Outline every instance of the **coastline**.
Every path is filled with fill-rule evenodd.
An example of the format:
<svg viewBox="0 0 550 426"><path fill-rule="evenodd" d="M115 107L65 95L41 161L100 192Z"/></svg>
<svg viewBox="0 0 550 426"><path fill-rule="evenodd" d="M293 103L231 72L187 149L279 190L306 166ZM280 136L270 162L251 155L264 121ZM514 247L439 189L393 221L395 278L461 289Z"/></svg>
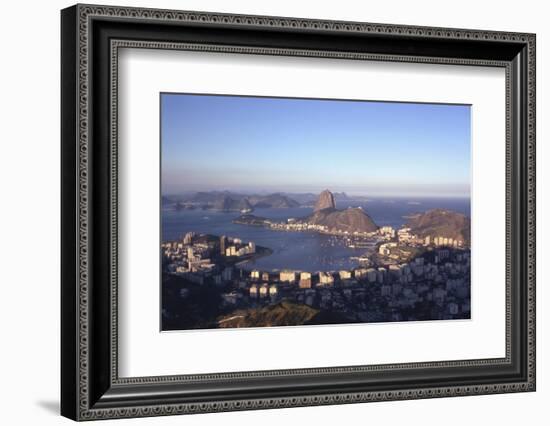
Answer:
<svg viewBox="0 0 550 426"><path fill-rule="evenodd" d="M232 220L233 224L256 227L262 227L273 231L286 232L302 232L322 234L324 235L340 237L349 237L375 240L376 238L377 232L362 232L356 231L351 233L348 231L341 231L334 229L326 229L326 226L322 225L309 224L308 222L303 222L299 219L289 218L290 221L285 222L281 221L276 222L266 218L250 215L251 217L240 216Z"/></svg>
<svg viewBox="0 0 550 426"><path fill-rule="evenodd" d="M258 259L269 256L273 254L273 250L269 248L260 246L256 246L256 253L250 256L249 258L241 260L232 264L236 267L240 267L240 266ZM258 252L261 251L262 253Z"/></svg>

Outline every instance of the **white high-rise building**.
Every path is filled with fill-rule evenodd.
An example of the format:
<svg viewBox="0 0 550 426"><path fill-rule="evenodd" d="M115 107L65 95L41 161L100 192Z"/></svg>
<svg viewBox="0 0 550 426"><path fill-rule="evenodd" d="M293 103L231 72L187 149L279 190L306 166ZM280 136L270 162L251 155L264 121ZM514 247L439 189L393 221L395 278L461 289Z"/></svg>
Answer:
<svg viewBox="0 0 550 426"><path fill-rule="evenodd" d="M319 272L319 284L322 285L333 285L334 283L334 277L328 272Z"/></svg>
<svg viewBox="0 0 550 426"><path fill-rule="evenodd" d="M287 282L292 283L296 281L296 273L293 271L282 271L280 272L280 276L279 278L281 282Z"/></svg>

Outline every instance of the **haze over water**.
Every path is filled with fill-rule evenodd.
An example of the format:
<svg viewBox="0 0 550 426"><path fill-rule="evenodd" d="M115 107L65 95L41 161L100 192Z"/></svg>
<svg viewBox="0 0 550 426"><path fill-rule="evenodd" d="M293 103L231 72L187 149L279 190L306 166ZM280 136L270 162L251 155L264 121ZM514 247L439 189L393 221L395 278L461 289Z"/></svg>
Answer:
<svg viewBox="0 0 550 426"><path fill-rule="evenodd" d="M289 269L308 271L312 272L348 269L358 266L358 262L349 258L365 253L365 248L349 248L337 237L307 232L288 232L276 231L266 228L235 224L231 222L239 216L240 212L225 212L199 209L195 210L162 210L162 241L180 240L186 232L205 233L239 238L245 241L254 241L257 245L270 248L274 252L269 256L260 258L241 266L246 269L274 270ZM338 209L360 206L367 212L378 226L391 226L397 229L407 222L406 216L436 208L447 209L470 216L470 198L373 198L366 202L341 201L336 203ZM282 220L293 217L303 217L312 213L312 208L306 207L276 209L272 208L256 209L252 214L272 219Z"/></svg>

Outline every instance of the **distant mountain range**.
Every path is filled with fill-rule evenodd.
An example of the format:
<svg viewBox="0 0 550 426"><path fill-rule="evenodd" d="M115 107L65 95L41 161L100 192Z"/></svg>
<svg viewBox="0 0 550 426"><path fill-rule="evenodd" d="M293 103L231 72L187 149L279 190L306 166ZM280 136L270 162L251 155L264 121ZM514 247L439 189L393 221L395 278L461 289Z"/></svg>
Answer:
<svg viewBox="0 0 550 426"><path fill-rule="evenodd" d="M222 211L251 211L256 208L289 208L301 206L299 202L281 193L276 193L265 195L257 195L243 194L226 191L211 191L209 192L198 192L181 196L171 197L162 196L162 206L165 208L173 208L177 210L192 209L201 208Z"/></svg>
<svg viewBox="0 0 550 426"><path fill-rule="evenodd" d="M300 203L293 199L287 196L280 193L275 193L264 196L260 196L256 195L246 197L254 208L292 208L299 207Z"/></svg>
<svg viewBox="0 0 550 426"><path fill-rule="evenodd" d="M174 207L179 203L180 208L200 208L202 204L207 208L212 205L223 206L238 203L245 199L249 202L252 208L286 208L302 206L305 207L312 207L318 199L319 194L311 193L300 193L278 192L268 194L240 193L241 192L225 191L209 191L189 192L175 195L163 196L161 200L162 206L167 208ZM342 201L366 201L367 197L357 196L350 197L344 192L334 192L333 195L335 202ZM237 207L231 208L237 210Z"/></svg>

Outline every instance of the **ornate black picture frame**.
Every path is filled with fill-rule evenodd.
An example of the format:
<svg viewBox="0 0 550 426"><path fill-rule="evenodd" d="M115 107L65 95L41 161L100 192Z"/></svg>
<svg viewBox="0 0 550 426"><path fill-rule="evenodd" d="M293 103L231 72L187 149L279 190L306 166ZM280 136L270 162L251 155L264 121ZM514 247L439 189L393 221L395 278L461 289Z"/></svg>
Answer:
<svg viewBox="0 0 550 426"><path fill-rule="evenodd" d="M61 11L62 97L62 267L61 300L62 339L61 414L75 420L86 420L255 409L529 391L535 391L535 34L516 33L284 18L83 5L76 5ZM505 358L421 363L351 366L328 366L324 368L172 376L120 378L118 374L117 279L117 52L120 47L172 49L295 56L503 67L506 71L507 146L506 163L506 305L506 354Z"/></svg>

